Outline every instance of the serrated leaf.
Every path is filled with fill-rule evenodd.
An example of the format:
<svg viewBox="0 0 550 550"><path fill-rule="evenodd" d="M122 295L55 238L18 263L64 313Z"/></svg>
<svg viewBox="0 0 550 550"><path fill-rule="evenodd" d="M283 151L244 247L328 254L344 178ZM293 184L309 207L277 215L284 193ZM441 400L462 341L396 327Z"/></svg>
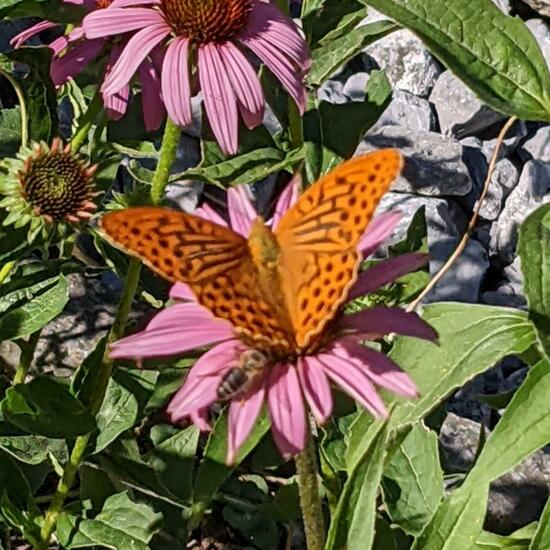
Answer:
<svg viewBox="0 0 550 550"><path fill-rule="evenodd" d="M398 29L398 25L390 21L378 21L378 22L366 24L355 29L334 40L315 49L311 52L312 60L312 67L308 77L308 83L312 86L319 86L350 59L359 53L370 44L380 39Z"/></svg>
<svg viewBox="0 0 550 550"><path fill-rule="evenodd" d="M146 550L150 548L148 544L154 534L158 531L162 517L161 513L155 513L148 505L130 500L128 493L119 493L110 497L106 500L102 510L94 519L81 519L66 513L60 516L57 526L57 535L63 547L69 550L76 548L83 548L95 545L115 550Z"/></svg>
<svg viewBox="0 0 550 550"><path fill-rule="evenodd" d="M21 141L21 114L19 106L13 108L0 110L0 157L14 156L19 149Z"/></svg>
<svg viewBox="0 0 550 550"><path fill-rule="evenodd" d="M444 489L443 474L439 460L437 435L421 423L417 423L401 443L394 453L390 462L384 469L383 485L383 493L388 513L393 523L398 525L405 531L411 534L419 533L435 512L442 498Z"/></svg>
<svg viewBox="0 0 550 550"><path fill-rule="evenodd" d="M535 325L540 343L546 355L550 358L550 228L543 222L550 213L550 204L545 204L528 216L520 227L518 245L518 252L521 259L521 267L524 277L524 288L529 306L529 316Z"/></svg>
<svg viewBox="0 0 550 550"><path fill-rule="evenodd" d="M389 398L395 405L389 422L395 430L422 419L446 399L452 392L508 355L518 355L530 348L536 340L535 333L526 313L508 308L454 303L441 303L425 306L422 317L439 333L440 346L419 340L398 337L389 356L413 378L420 390L420 398L413 401L403 401L396 398ZM359 416L352 429L346 459L348 467L352 467L361 457L369 445L377 424L368 413L364 412Z"/></svg>
<svg viewBox="0 0 550 550"><path fill-rule="evenodd" d="M62 275L56 284L17 308L9 311L0 317L0 340L14 339L28 336L38 331L62 312L69 298L69 289L67 281Z"/></svg>
<svg viewBox="0 0 550 550"><path fill-rule="evenodd" d="M54 439L31 435L14 435L10 436L0 435L0 449L11 455L19 461L31 465L37 465L49 460L51 454L60 463L67 463L68 453L66 442L61 439Z"/></svg>
<svg viewBox="0 0 550 550"><path fill-rule="evenodd" d="M59 438L70 439L93 431L96 423L81 403L72 395L67 387L53 378L46 376L38 376L27 384L19 384L7 390L6 396L2 402L2 412L7 420L20 429L28 433L53 438Z"/></svg>
<svg viewBox="0 0 550 550"><path fill-rule="evenodd" d="M430 0L360 0L366 4L372 6L383 14L415 32L423 41L431 52L471 88L483 101L496 110L522 119L550 121L550 74L539 45L521 19L507 16L490 0L449 0L445 2L434 2Z"/></svg>
<svg viewBox="0 0 550 550"><path fill-rule="evenodd" d="M370 550L374 540L374 530L377 506L376 499L382 474L388 433L386 429L382 428L373 440L367 452L349 475L339 500L335 515L332 519L327 537L325 550L338 550L342 548L349 550Z"/></svg>

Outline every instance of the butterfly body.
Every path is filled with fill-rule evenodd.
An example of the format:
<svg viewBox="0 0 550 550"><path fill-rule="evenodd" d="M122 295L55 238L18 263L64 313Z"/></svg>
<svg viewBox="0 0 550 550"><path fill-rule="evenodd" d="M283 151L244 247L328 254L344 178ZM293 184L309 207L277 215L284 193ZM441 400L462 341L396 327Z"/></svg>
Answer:
<svg viewBox="0 0 550 550"><path fill-rule="evenodd" d="M267 349L278 355L305 353L319 345L321 333L334 317L356 280L361 260L357 245L367 226L381 197L402 169L402 157L395 149L385 149L347 161L312 185L281 218L273 231L259 216L253 223L248 239L228 228L192 215L160 208L134 208L107 214L102 218L101 228L114 244L139 257L154 270L172 282L180 281L188 284L199 302L216 316L230 321L239 335L253 347Z"/></svg>

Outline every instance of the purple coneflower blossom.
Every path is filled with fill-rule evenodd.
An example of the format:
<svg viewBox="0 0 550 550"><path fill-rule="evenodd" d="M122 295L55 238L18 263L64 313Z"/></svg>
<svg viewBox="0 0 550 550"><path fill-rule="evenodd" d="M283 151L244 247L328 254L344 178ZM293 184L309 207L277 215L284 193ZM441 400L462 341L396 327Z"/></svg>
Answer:
<svg viewBox="0 0 550 550"><path fill-rule="evenodd" d="M105 71L105 78L109 75L123 48L124 38L112 44L109 50L107 39L99 38L90 40L84 38L82 26L76 26L71 32L52 41L48 46L53 52L50 73L55 86L58 87L77 75L89 64L103 53L109 53ZM159 73L151 56L143 58L137 69L141 83L144 123L148 132L159 128L164 118L165 112L164 105L161 98ZM107 116L113 120L119 120L126 113L130 97L130 85L128 83L114 93L107 93L103 92L102 97ZM58 27L56 23L48 21L42 21L15 36L10 43L15 48L19 48L29 39L46 30ZM112 0L63 0L64 2L79 5L90 12L107 8ZM152 57L156 52L151 52Z"/></svg>
<svg viewBox="0 0 550 550"><path fill-rule="evenodd" d="M331 383L335 384L377 417L386 418L387 411L375 388L381 387L408 398L417 396L416 384L393 361L378 351L361 343L368 339L373 340L392 333L432 340L438 338L434 330L414 313L407 313L398 308L377 306L358 313L338 316L331 326L332 340L310 353L284 361L279 360L262 371L259 380L246 392L231 399L229 406L229 429L227 463L232 463L239 449L250 433L260 412L263 402L267 400L274 440L285 459L304 450L307 433L306 404L318 423L322 424L330 417L333 407ZM174 423L189 418L202 430L209 430L209 407L219 400L218 390L225 376L248 348L239 338L228 321L215 318L210 311L197 303L190 287L178 282L171 289L171 297L178 302L155 316L145 330L114 343L110 354L113 359L120 358L142 359L181 354L197 348L213 345L192 367L185 381L168 406L168 412ZM349 296L350 300L371 292L403 275L420 267L427 261L427 254L412 253L381 261L361 273ZM257 214L243 186L228 191L228 206L231 229L246 237ZM400 218L398 211L380 214L372 221L359 246L365 258L377 249L393 230ZM297 183L293 182L285 190L277 203L271 225L275 227L283 214L297 199ZM227 227L227 222L208 206L202 206L194 214Z"/></svg>
<svg viewBox="0 0 550 550"><path fill-rule="evenodd" d="M157 46L165 44L161 81L163 99L169 116L179 127L192 124L191 96L201 89L206 111L211 128L222 149L229 154L236 154L238 145L238 113L249 129L262 123L265 99L258 76L242 47L256 55L280 81L303 113L306 99L303 76L310 64L308 48L292 20L281 13L277 7L265 0L115 0L107 10L94 12L85 18L83 24L85 34L90 40L134 32L102 86L103 92L109 95L117 93L126 86L142 60ZM194 77L195 65L198 70L198 79Z"/></svg>

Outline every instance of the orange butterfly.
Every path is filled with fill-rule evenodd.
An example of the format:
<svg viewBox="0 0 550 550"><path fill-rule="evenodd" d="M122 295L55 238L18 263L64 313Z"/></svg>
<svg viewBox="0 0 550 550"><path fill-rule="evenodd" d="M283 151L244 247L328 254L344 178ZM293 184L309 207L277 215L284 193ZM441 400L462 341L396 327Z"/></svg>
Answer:
<svg viewBox="0 0 550 550"><path fill-rule="evenodd" d="M278 350L286 354L299 353L311 347L346 298L349 290L356 280L361 260L356 247L368 224L380 199L402 170L403 158L397 150L385 149L346 161L311 186L283 216L273 232L260 216L254 222L248 239L225 227L190 214L154 207L132 208L107 214L101 220L102 229L113 243L141 259L155 271L170 281L188 283L198 301L216 316L230 321L238 333L253 346Z"/></svg>

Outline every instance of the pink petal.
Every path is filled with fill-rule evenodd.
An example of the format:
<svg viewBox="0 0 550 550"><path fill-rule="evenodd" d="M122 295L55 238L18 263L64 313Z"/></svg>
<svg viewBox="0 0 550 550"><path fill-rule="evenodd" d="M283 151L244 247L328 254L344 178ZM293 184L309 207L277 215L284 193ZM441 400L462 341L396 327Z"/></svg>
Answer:
<svg viewBox="0 0 550 550"><path fill-rule="evenodd" d="M103 93L103 101L106 111L108 117L113 120L119 120L126 113L129 101L130 91L130 87L128 84L115 94L108 96ZM105 76L109 75L122 50L122 45L116 43L111 50L105 71Z"/></svg>
<svg viewBox="0 0 550 550"><path fill-rule="evenodd" d="M373 252L390 236L402 216L401 212L395 211L380 214L372 220L359 242L357 248L362 254L364 258L368 257Z"/></svg>
<svg viewBox="0 0 550 550"><path fill-rule="evenodd" d="M58 27L58 24L46 20L40 22L36 24L16 35L10 40L10 45L16 49L22 46L24 42L38 34L43 31L51 28Z"/></svg>
<svg viewBox="0 0 550 550"><path fill-rule="evenodd" d="M349 359L344 359L332 353L324 353L314 357L309 357L307 362L318 368L322 368L329 377L347 393L375 416L379 418L386 418L388 414L383 402L376 391L363 369Z"/></svg>
<svg viewBox="0 0 550 550"><path fill-rule="evenodd" d="M306 92L302 77L300 73L292 64L284 54L274 47L260 35L246 35L238 37L240 41L257 55L267 66L280 81L289 94L295 101L301 114L305 112L306 96Z"/></svg>
<svg viewBox="0 0 550 550"><path fill-rule="evenodd" d="M297 202L302 180L300 172L296 172L290 180L277 201L274 212L272 224L272 228L275 229L284 213Z"/></svg>
<svg viewBox="0 0 550 550"><path fill-rule="evenodd" d="M161 91L161 86L159 76L153 64L146 58L143 63L139 66L138 71L142 87L141 90L143 115L145 128L149 132L153 131L158 129L164 120L165 112L164 104L162 100Z"/></svg>
<svg viewBox="0 0 550 550"><path fill-rule="evenodd" d="M249 62L233 43L228 41L218 47L218 51L222 59L225 69L225 73L229 79L236 97L241 107L241 113L244 113L244 119L248 128L252 128L260 124L263 120L264 106L264 98L263 93L259 79Z"/></svg>
<svg viewBox="0 0 550 550"><path fill-rule="evenodd" d="M245 186L240 185L229 189L227 194L228 208L231 228L244 237L248 238L253 221L258 217L258 215L249 197Z"/></svg>
<svg viewBox="0 0 550 550"><path fill-rule="evenodd" d="M123 33L143 29L150 27L156 28L157 26L164 25L167 33L171 31L162 16L156 9L135 7L136 8L116 8L111 5L108 9L98 10L89 14L83 19L82 24L85 35L88 39L99 38L113 36L121 36Z"/></svg>
<svg viewBox="0 0 550 550"><path fill-rule="evenodd" d="M171 299L187 301L196 301L195 295L188 284L177 282L170 288L169 296Z"/></svg>
<svg viewBox="0 0 550 550"><path fill-rule="evenodd" d="M389 390L396 394L408 397L417 397L419 394L417 386L407 373L406 373L386 355L366 346L361 345L350 338L342 338L335 342L332 351L334 355L343 358L343 360L360 368L373 383Z"/></svg>
<svg viewBox="0 0 550 550"><path fill-rule="evenodd" d="M48 47L52 50L53 54L54 57L59 56L60 53L67 47L69 42L68 41L67 36L61 36L51 42Z"/></svg>
<svg viewBox="0 0 550 550"><path fill-rule="evenodd" d="M400 277L410 272L415 271L424 265L429 261L429 255L421 253L409 253L385 260L381 261L359 274L358 279L352 288L347 299L352 300L358 297L375 291L381 287L396 280Z"/></svg>
<svg viewBox="0 0 550 550"><path fill-rule="evenodd" d="M200 409L190 412L189 416L194 425L200 430L204 432L208 432L212 430L209 420L209 410L206 406L205 408Z"/></svg>
<svg viewBox="0 0 550 550"><path fill-rule="evenodd" d="M171 42L167 48L163 63L161 74L163 99L170 119L179 126L189 126L192 122L191 97L188 61L188 50L189 42L187 39L177 38Z"/></svg>
<svg viewBox="0 0 550 550"><path fill-rule="evenodd" d="M215 223L224 227L229 227L229 224L212 208L205 202L201 207L195 209L193 213L198 216L202 218Z"/></svg>
<svg viewBox="0 0 550 550"><path fill-rule="evenodd" d="M88 41L75 45L64 55L60 57L54 57L51 62L50 73L55 86L59 86L65 83L69 78L73 78L78 74L99 55L105 43L103 40L88 40Z"/></svg>
<svg viewBox="0 0 550 550"><path fill-rule="evenodd" d="M86 37L85 36L84 30L82 26L76 26L67 36L67 41L70 42L78 41Z"/></svg>
<svg viewBox="0 0 550 550"><path fill-rule="evenodd" d="M165 38L169 31L165 23L160 24L151 25L139 31L129 40L109 75L105 80L102 87L102 92L107 95L111 95L119 90L128 83L140 65L154 47Z"/></svg>
<svg viewBox="0 0 550 550"><path fill-rule="evenodd" d="M303 451L306 445L307 433L307 418L296 369L292 365L276 364L270 371L267 382L269 411L272 424L272 433L274 441L285 460Z"/></svg>
<svg viewBox="0 0 550 550"><path fill-rule="evenodd" d="M192 302L188 302L168 307L157 315L149 324L146 330L119 340L111 345L110 357L114 359L119 358L136 358L159 357L175 355L204 346L232 338L234 334L231 324L226 321L214 318L207 310Z"/></svg>
<svg viewBox="0 0 550 550"><path fill-rule="evenodd" d="M136 2L136 0L115 0L110 4L109 9L118 8L130 7L134 6L138 3L141 5L161 5L162 1L160 0L139 0L139 2Z"/></svg>
<svg viewBox="0 0 550 550"><path fill-rule="evenodd" d="M318 424L322 424L329 418L332 413L333 405L333 399L329 381L322 368L318 368L314 361L313 365L309 363L309 357L303 357L298 360L298 364L297 368L302 390L308 403L309 407L315 418Z"/></svg>
<svg viewBox="0 0 550 550"><path fill-rule="evenodd" d="M209 406L218 400L217 391L221 378L226 371L234 365L240 355L246 348L239 340L230 340L216 346L200 357L191 369L183 385L174 396L168 406L167 411L173 421L178 421L195 411Z"/></svg>
<svg viewBox="0 0 550 550"><path fill-rule="evenodd" d="M208 43L199 46L198 61L200 86L203 92L206 111L211 128L222 150L227 154L236 154L238 147L238 115L235 94L228 80L225 68L218 50L218 45L214 43Z"/></svg>
<svg viewBox="0 0 550 550"><path fill-rule="evenodd" d="M253 3L253 8L249 18L249 23L245 34L253 34L260 35L266 39L272 46L280 50L284 53L297 65L303 69L308 69L311 64L311 60L308 47L306 42L300 35L297 27L291 19L283 14L276 6L270 3L260 2L257 1Z"/></svg>
<svg viewBox="0 0 550 550"><path fill-rule="evenodd" d="M229 427L228 442L228 448L226 460L226 464L230 465L234 463L237 453L250 434L261 410L265 394L265 387L263 383L260 383L246 395L241 398L232 400L229 409L229 416L228 423Z"/></svg>
<svg viewBox="0 0 550 550"><path fill-rule="evenodd" d="M377 306L354 314L344 316L340 324L342 328L356 330L366 334L377 335L377 337L393 333L435 341L437 340L438 336L434 329L430 325L424 321L415 313L408 313L401 309L382 306Z"/></svg>

